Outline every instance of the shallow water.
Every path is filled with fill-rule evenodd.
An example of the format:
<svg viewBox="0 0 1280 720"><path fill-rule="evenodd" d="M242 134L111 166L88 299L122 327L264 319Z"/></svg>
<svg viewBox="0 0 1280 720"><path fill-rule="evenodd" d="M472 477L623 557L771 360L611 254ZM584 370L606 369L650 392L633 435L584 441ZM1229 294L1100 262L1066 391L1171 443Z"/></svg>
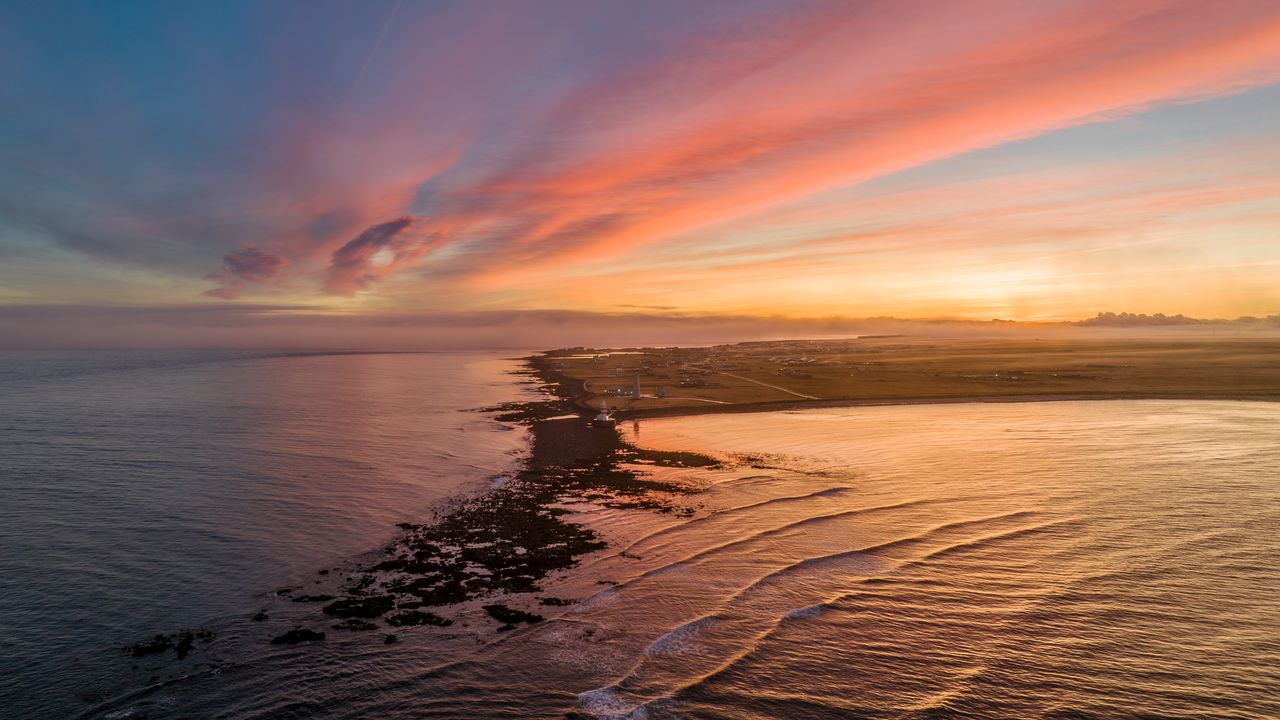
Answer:
<svg viewBox="0 0 1280 720"><path fill-rule="evenodd" d="M584 717L807 718L1276 718L1280 709L1280 406L1259 403L1159 401L902 406L660 419L622 426L627 438L657 449L708 451L727 459L721 469L648 469L705 488L684 498L690 515L576 505L573 517L602 531L612 546L547 582L542 595L574 600L566 607L543 607L547 622L498 635L477 605L451 608L452 628L397 628L403 644L383 645L379 635L333 632L324 643L273 648L265 640L309 611L269 592L380 546L396 520L421 518L445 496L473 489L509 467L525 436L460 408L510 399L519 391L499 359L472 356L354 356L345 358L229 359L223 369L193 365L102 381L52 374L46 387L28 382L4 412L3 439L23 453L4 457L6 493L26 496L21 512L6 504L4 562L24 583L4 585L4 638L31 669L0 680L25 717L407 718ZM98 647L212 619L221 633L204 654L127 670ZM67 633L65 644L43 649L33 628ZM250 623L245 613L269 608L271 623ZM57 430L71 408L88 414Z"/></svg>
<svg viewBox="0 0 1280 720"><path fill-rule="evenodd" d="M645 444L668 449L697 447L762 456L717 487L722 512L706 521L695 546L680 531L642 543L640 555L663 557L648 574L622 587L619 603L642 605L662 595L681 597L681 605L640 660L610 684L583 697L582 706L607 715L645 703L650 717L1073 717L1210 717L1269 718L1280 716L1280 408L1270 404L1203 402L1097 402L855 408L750 416L703 417L644 422L637 436Z"/></svg>
<svg viewBox="0 0 1280 720"><path fill-rule="evenodd" d="M510 372L517 363L492 354L268 355L249 353L0 353L0 656L0 716L67 718L95 702L147 681L132 674L119 646L186 627L223 628L257 611L273 589L314 577L318 568L375 548L396 533L395 522L420 519L442 499L483 486L515 465L526 448L526 433L464 409L510 400L528 392Z"/></svg>
<svg viewBox="0 0 1280 720"><path fill-rule="evenodd" d="M611 534L614 546L548 588L548 594L579 600L552 621L465 653L457 664L433 665L431 677L408 680L387 698L325 711L335 717L354 717L391 707L409 708L419 717L764 718L1274 718L1280 716L1280 444L1280 408L1260 403L1140 401L880 407L664 419L623 426L628 438L657 449L723 452L731 465L717 470L653 470L695 479L708 489L690 499L692 519L585 507L581 518Z"/></svg>

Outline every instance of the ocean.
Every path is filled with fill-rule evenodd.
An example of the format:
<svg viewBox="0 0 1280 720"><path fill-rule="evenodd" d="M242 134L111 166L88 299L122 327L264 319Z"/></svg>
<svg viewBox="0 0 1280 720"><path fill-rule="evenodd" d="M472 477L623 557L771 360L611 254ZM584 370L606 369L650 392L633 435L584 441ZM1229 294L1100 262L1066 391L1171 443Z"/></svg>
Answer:
<svg viewBox="0 0 1280 720"><path fill-rule="evenodd" d="M0 355L0 644L0 707L21 718L822 718L1277 718L1280 709L1280 407L1266 403L1207 401L1114 401L886 406L654 419L622 424L623 438L647 448L709 453L722 462L711 468L638 466L639 472L692 487L672 513L578 499L556 506L565 518L596 530L610 546L544 581L539 595L567 600L543 609L546 621L499 634L475 603L450 609L455 625L396 629L402 642L386 646L379 635L331 631L324 642L273 647L267 638L316 612L275 592L319 583L318 575L361 563L397 535L396 522L422 522L460 497L482 493L514 472L527 451L528 433L475 409L536 396L514 361L495 354L345 355L15 353ZM130 658L121 646L183 628L208 628L216 638L186 658Z"/></svg>
<svg viewBox="0 0 1280 720"><path fill-rule="evenodd" d="M252 615L275 589L313 576L326 564L375 549L398 532L395 522L419 520L452 496L481 489L517 465L526 449L526 431L469 410L519 398L530 389L512 372L519 364L499 354L356 354L332 355L191 352L0 353L0 707L4 718L69 718L114 696L151 685L152 672L132 672L121 646L185 628L210 627L233 642L237 622Z"/></svg>

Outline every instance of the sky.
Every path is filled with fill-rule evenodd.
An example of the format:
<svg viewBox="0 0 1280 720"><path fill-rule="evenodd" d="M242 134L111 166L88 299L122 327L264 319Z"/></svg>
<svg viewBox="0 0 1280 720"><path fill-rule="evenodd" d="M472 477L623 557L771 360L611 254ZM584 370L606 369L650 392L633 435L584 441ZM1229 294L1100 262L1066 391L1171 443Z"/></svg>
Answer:
<svg viewBox="0 0 1280 720"><path fill-rule="evenodd" d="M363 0L359 2L3 2L0 13L0 325L7 333L83 332L106 317L271 318L272 323L342 317L344 327L433 317L448 325L486 317L867 317L1071 320L1105 311L1227 317L1280 313L1280 4L1272 0L760 1Z"/></svg>

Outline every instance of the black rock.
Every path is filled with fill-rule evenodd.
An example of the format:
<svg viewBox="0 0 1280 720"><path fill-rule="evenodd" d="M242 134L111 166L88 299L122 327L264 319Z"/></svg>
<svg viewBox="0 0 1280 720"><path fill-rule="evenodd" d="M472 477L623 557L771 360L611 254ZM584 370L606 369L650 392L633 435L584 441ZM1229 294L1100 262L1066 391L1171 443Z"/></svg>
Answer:
<svg viewBox="0 0 1280 720"><path fill-rule="evenodd" d="M178 634L174 646L178 659L183 659L188 655L194 644L194 635L187 630Z"/></svg>
<svg viewBox="0 0 1280 720"><path fill-rule="evenodd" d="M388 624L396 627L405 626L427 625L445 627L452 625L453 621L430 612L418 610L408 610L385 618Z"/></svg>
<svg viewBox="0 0 1280 720"><path fill-rule="evenodd" d="M482 607L491 617L500 622L508 625L512 625L523 622L532 624L540 622L544 620L543 616L515 609L499 604L487 605Z"/></svg>
<svg viewBox="0 0 1280 720"><path fill-rule="evenodd" d="M342 630L361 631L375 630L379 627L377 624L357 619L352 619L330 626L334 629Z"/></svg>
<svg viewBox="0 0 1280 720"><path fill-rule="evenodd" d="M295 628L274 638L270 641L272 645L289 644L295 644L300 642L324 640L326 636L325 633L303 628Z"/></svg>
<svg viewBox="0 0 1280 720"><path fill-rule="evenodd" d="M384 644L388 645L395 644L400 642L398 638L395 634L387 634L384 639Z"/></svg>
<svg viewBox="0 0 1280 720"><path fill-rule="evenodd" d="M340 617L375 618L395 608L394 598L388 595L374 596L350 597L338 600L323 608L324 614Z"/></svg>
<svg viewBox="0 0 1280 720"><path fill-rule="evenodd" d="M253 616L250 620L257 621L264 621L270 618L265 611L266 610L261 610Z"/></svg>
<svg viewBox="0 0 1280 720"><path fill-rule="evenodd" d="M148 641L136 643L124 649L134 657L140 657L163 652L173 646L173 641L169 636L158 634Z"/></svg>
<svg viewBox="0 0 1280 720"><path fill-rule="evenodd" d="M135 657L140 657L164 652L171 648L175 649L178 659L184 659L193 648L196 640L208 643L214 636L213 632L205 630L184 630L170 635L157 634L149 640L140 642L124 648L125 652Z"/></svg>
<svg viewBox="0 0 1280 720"><path fill-rule="evenodd" d="M318 595L301 595L293 598L293 602L326 602L334 599L333 595L316 594Z"/></svg>

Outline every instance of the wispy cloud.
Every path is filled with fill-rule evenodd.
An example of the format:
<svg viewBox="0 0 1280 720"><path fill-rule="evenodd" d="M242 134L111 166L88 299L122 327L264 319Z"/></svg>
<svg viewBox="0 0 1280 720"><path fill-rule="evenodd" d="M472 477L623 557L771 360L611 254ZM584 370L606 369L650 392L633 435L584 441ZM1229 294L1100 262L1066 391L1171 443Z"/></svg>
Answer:
<svg viewBox="0 0 1280 720"><path fill-rule="evenodd" d="M411 230L416 220L407 216L369 227L334 252L324 280L324 291L337 295L351 296L360 291L371 289L378 280L416 262L431 249L438 237Z"/></svg>
<svg viewBox="0 0 1280 720"><path fill-rule="evenodd" d="M204 276L209 280L220 283L222 286L203 292L205 296L228 300L238 299L246 283L259 284L272 284L279 280L289 261L284 256L268 252L255 247L246 247L223 255L224 270Z"/></svg>
<svg viewBox="0 0 1280 720"><path fill-rule="evenodd" d="M768 32L790 34L787 54L758 58L754 36L717 37L658 61L654 73L607 84L579 96L560 119L569 128L605 127L611 141L594 153L570 152L571 165L552 155L508 168L484 185L461 189L462 195L483 195L493 214L523 219L479 257L470 256L471 270L494 286L559 263L581 263L615 257L692 229L719 223L827 188L864 181L949 156L1074 125L1146 110L1157 104L1199 99L1280 79L1280 10L1257 3L1232 3L1223 8L1183 2L1045 4L1042 9L993 4L978 13L970 4L926 3L892 6L835 7L828 14ZM655 100L638 122L609 127L614 107L639 97ZM671 75L726 81L710 89L694 80L687 95L669 86ZM676 126L662 116L680 117Z"/></svg>

